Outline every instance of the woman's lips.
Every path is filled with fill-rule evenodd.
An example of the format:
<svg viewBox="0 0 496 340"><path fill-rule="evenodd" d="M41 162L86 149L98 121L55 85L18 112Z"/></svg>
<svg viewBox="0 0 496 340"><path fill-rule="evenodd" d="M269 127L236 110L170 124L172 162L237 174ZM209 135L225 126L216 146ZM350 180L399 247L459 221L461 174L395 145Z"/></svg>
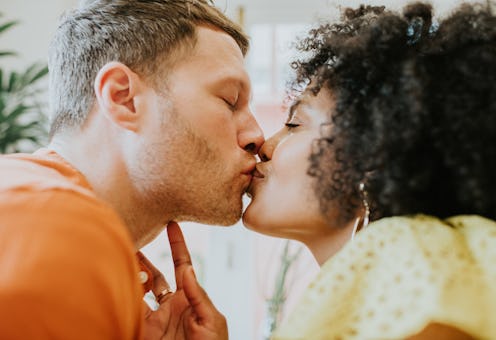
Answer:
<svg viewBox="0 0 496 340"><path fill-rule="evenodd" d="M265 177L262 172L261 173L257 166L252 173L252 174L254 178L263 178Z"/></svg>
<svg viewBox="0 0 496 340"><path fill-rule="evenodd" d="M253 199L254 192L255 188L254 190L255 185L254 182L256 181L255 178L251 181L251 182L247 189L245 193L246 193L247 196L251 199Z"/></svg>
<svg viewBox="0 0 496 340"><path fill-rule="evenodd" d="M253 176L250 184L246 192L249 198L253 198L255 183L264 178L265 178L264 174L257 168L256 167L252 173L252 177Z"/></svg>

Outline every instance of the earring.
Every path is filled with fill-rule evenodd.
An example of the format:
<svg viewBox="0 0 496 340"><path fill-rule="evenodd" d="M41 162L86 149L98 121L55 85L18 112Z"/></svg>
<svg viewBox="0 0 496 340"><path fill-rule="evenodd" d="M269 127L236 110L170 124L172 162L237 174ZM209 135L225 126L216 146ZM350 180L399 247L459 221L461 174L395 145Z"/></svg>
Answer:
<svg viewBox="0 0 496 340"><path fill-rule="evenodd" d="M360 182L359 186L359 190L362 201L362 203L364 207L364 215L356 218L351 236L351 241L353 241L355 236L357 232L367 227L369 222L370 210L369 205L367 199L367 193L365 189L365 186L363 182Z"/></svg>

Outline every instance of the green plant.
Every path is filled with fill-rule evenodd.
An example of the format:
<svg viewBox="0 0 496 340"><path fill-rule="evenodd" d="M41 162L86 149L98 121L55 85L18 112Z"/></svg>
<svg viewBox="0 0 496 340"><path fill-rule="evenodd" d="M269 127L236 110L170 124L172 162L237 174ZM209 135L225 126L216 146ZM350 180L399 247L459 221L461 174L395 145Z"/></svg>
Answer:
<svg viewBox="0 0 496 340"><path fill-rule="evenodd" d="M6 72L0 67L0 153L6 153L22 151L27 148L34 145L39 145L46 136L46 130L45 126L46 120L45 116L42 111L43 106L40 101L41 88L37 86L40 80L44 78L48 73L48 69L46 65L35 63L22 72L11 71ZM9 21L0 25L0 35L19 23L16 21ZM18 55L13 51L0 51L0 58Z"/></svg>
<svg viewBox="0 0 496 340"><path fill-rule="evenodd" d="M280 259L280 263L275 282L273 292L271 298L267 300L267 326L265 338L269 339L274 331L277 327L279 322L281 311L286 301L287 293L287 278L288 272L291 266L299 257L303 248L299 247L293 254L290 250L291 241L287 240L285 243Z"/></svg>

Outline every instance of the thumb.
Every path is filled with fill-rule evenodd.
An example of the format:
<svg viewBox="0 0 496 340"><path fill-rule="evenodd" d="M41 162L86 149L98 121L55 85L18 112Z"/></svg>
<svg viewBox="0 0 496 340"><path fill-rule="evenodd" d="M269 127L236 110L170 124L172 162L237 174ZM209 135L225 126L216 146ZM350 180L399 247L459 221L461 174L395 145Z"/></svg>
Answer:
<svg viewBox="0 0 496 340"><path fill-rule="evenodd" d="M146 320L152 313L152 311L146 302L143 299L142 304L142 311L145 318Z"/></svg>

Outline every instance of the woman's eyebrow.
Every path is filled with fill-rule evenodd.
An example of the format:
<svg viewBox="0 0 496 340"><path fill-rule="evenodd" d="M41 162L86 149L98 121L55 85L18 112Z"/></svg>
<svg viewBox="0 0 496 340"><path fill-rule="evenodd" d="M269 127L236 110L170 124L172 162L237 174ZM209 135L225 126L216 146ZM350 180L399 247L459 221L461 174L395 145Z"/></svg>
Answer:
<svg viewBox="0 0 496 340"><path fill-rule="evenodd" d="M295 113L295 111L300 104L301 102L301 100L297 100L290 106L288 116L288 120L290 120L294 117Z"/></svg>

